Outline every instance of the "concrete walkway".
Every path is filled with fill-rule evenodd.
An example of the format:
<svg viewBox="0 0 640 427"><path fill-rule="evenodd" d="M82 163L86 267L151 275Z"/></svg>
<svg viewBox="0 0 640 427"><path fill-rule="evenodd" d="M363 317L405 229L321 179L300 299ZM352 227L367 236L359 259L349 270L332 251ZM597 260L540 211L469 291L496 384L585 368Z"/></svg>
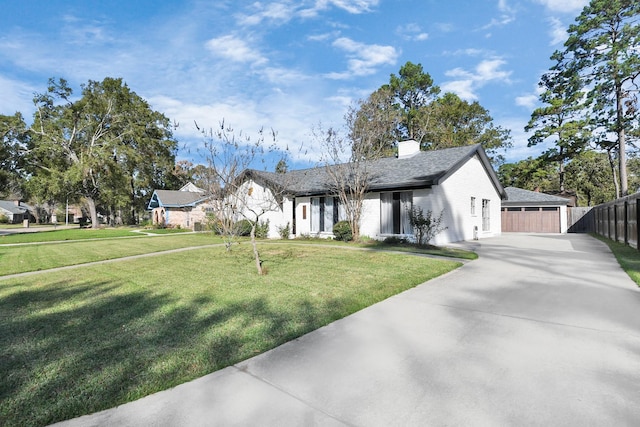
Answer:
<svg viewBox="0 0 640 427"><path fill-rule="evenodd" d="M439 426L447 425L500 426L554 425L571 426L628 426L640 424L640 291L618 265L605 244L585 235L536 235L508 234L480 242L480 259L442 277L405 292L249 360L201 378L113 409L58 424L65 426Z"/></svg>

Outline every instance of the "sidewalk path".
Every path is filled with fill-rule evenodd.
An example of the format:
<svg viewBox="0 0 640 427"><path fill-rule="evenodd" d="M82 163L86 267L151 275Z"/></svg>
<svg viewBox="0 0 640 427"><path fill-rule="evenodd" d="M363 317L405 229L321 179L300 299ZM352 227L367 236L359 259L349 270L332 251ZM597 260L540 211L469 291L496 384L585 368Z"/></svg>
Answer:
<svg viewBox="0 0 640 427"><path fill-rule="evenodd" d="M500 426L554 425L571 426L638 426L640 407L640 291L617 264L606 245L586 235L538 235L506 234L499 238L481 240L480 259L466 264L460 269L391 298L249 360L182 385L109 410L63 422L61 426L439 426L447 425Z"/></svg>

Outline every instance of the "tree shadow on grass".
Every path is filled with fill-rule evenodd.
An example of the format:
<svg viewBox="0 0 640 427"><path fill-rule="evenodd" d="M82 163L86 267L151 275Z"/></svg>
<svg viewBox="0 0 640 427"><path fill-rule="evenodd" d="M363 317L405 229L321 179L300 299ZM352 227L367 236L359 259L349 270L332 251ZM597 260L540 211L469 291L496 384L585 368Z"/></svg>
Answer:
<svg viewBox="0 0 640 427"><path fill-rule="evenodd" d="M44 286L3 285L3 296L0 301L0 425L44 425L113 407L198 377L238 362L304 334L343 315L339 312L344 305L340 300L315 302L300 297L285 307L275 307L263 296L222 303L209 295L188 300L171 295L155 293L143 289L130 291L123 282L95 280L69 284L63 280Z"/></svg>

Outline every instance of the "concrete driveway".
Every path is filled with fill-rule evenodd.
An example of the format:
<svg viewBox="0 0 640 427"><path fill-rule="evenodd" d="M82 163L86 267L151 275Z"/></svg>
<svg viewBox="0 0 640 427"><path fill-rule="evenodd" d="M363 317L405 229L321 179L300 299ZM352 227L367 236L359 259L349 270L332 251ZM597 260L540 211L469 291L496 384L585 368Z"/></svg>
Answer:
<svg viewBox="0 0 640 427"><path fill-rule="evenodd" d="M462 425L487 426L559 425L566 426L623 426L640 425L640 291L618 265L606 246L587 235L539 235L507 234L502 237L480 241L480 259L442 277L426 283L245 362L171 389L113 409L62 423L67 426L149 426L425 426Z"/></svg>

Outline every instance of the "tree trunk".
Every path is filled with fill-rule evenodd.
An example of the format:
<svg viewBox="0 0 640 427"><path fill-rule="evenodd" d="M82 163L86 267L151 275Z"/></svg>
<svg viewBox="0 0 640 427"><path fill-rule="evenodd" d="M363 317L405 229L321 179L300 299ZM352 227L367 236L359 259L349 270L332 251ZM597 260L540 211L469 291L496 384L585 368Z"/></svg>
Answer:
<svg viewBox="0 0 640 427"><path fill-rule="evenodd" d="M626 166L626 142L623 118L623 95L621 83L617 83L616 92L616 123L618 140L619 162L620 193L623 197L628 195L628 182Z"/></svg>
<svg viewBox="0 0 640 427"><path fill-rule="evenodd" d="M560 151L559 172L559 189L562 194L565 190L564 185L565 172L564 167L564 158L563 147L560 147Z"/></svg>
<svg viewBox="0 0 640 427"><path fill-rule="evenodd" d="M620 186L617 177L616 168L614 160L612 154L612 149L608 149L607 152L608 157L610 166L612 173L613 181L615 189L616 199L620 198Z"/></svg>
<svg viewBox="0 0 640 427"><path fill-rule="evenodd" d="M253 250L257 271L259 275L263 275L263 272L262 263L260 259L259 252L257 248L257 244L255 236L256 227L257 225L257 221L254 223L252 223L251 233L250 234Z"/></svg>
<svg viewBox="0 0 640 427"><path fill-rule="evenodd" d="M95 201L92 197L87 197L87 201L89 208L92 224L92 228L95 229L99 228L97 213Z"/></svg>
<svg viewBox="0 0 640 427"><path fill-rule="evenodd" d="M135 183L133 177L132 177L130 181L131 199L131 213L130 221L128 221L130 225L137 225L138 223L136 216L136 204Z"/></svg>

